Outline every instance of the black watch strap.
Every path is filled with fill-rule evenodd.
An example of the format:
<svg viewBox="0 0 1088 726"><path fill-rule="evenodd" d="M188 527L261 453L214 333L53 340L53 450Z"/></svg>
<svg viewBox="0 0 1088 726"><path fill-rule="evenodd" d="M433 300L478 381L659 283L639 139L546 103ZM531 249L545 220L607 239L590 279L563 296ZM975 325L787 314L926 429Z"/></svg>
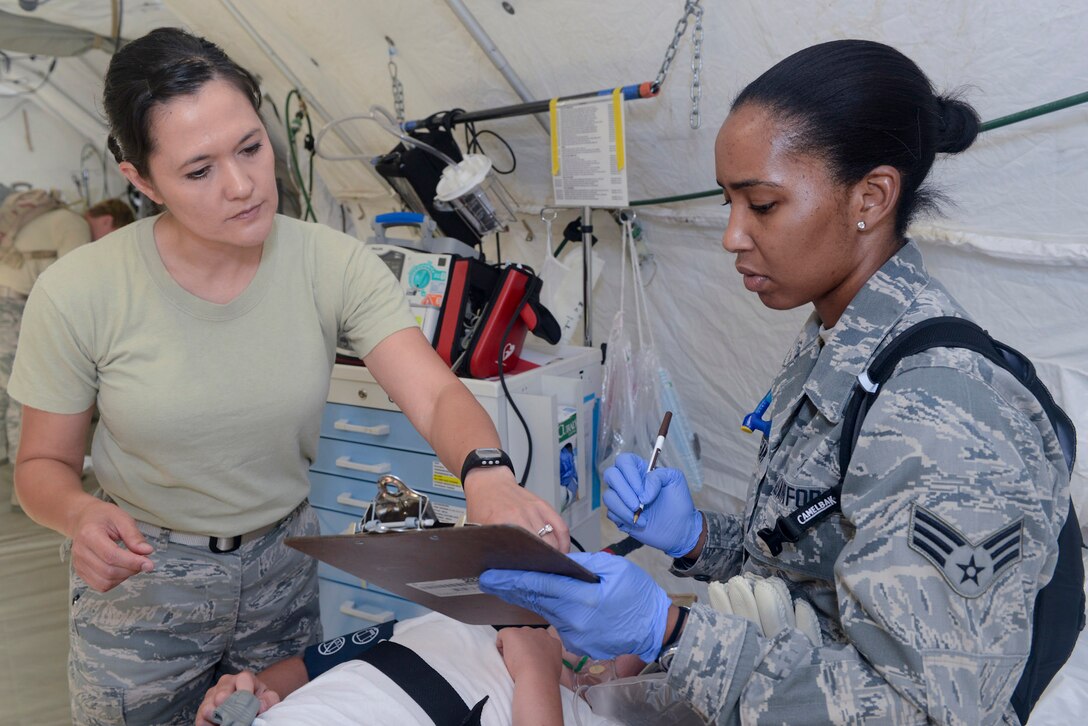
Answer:
<svg viewBox="0 0 1088 726"><path fill-rule="evenodd" d="M671 656L675 654L676 648L682 634L685 622L689 612L689 608L682 606L678 606L678 616L672 630L663 644L658 658L658 662L666 671L668 665L671 660Z"/></svg>
<svg viewBox="0 0 1088 726"><path fill-rule="evenodd" d="M468 454L463 464L460 474L460 481L464 482L469 472L477 468L485 468L499 466L504 466L514 473L514 466L508 454L499 448L480 448L472 451Z"/></svg>

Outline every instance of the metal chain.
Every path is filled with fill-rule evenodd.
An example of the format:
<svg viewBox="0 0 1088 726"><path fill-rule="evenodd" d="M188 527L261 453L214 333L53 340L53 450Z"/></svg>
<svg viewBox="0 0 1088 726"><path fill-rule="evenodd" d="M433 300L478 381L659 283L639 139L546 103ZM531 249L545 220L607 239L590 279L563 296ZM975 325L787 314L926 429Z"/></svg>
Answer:
<svg viewBox="0 0 1088 726"><path fill-rule="evenodd" d="M692 101L692 110L690 118L690 124L693 129L699 127L700 120L699 113L699 100L701 91L699 74L702 66L701 50L702 42L702 23L703 9L700 5L700 0L686 0L683 14L675 27L673 39L667 49L660 69L652 85L652 89L655 93L659 91L664 82L677 51L681 40L687 29L690 17L695 16L695 25L693 34L692 81L690 96Z"/></svg>
<svg viewBox="0 0 1088 726"><path fill-rule="evenodd" d="M389 47L389 58L388 66L392 87L392 93L394 101L394 111L396 119L400 123L404 123L405 119L405 110L403 86L397 75L397 67L394 61L394 57L397 52L395 44L390 37L386 36L386 40Z"/></svg>
<svg viewBox="0 0 1088 726"><path fill-rule="evenodd" d="M699 106L701 93L700 74L702 68L703 8L697 2L690 6L695 17L692 41L692 58L691 62L692 76L690 96L692 103L692 108L689 120L689 124L692 129L698 129L700 125L700 110Z"/></svg>

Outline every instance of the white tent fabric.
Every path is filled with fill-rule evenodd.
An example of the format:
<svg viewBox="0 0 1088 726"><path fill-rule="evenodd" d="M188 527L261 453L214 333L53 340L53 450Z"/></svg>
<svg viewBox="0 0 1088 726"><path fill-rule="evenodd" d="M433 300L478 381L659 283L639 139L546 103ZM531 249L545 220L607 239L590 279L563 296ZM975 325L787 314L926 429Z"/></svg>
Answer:
<svg viewBox="0 0 1088 726"><path fill-rule="evenodd" d="M909 4L851 0L813 3L704 1L700 129L689 129L692 28L688 28L660 97L627 103L628 184L633 201L714 188L712 141L733 97L743 85L785 55L817 41L861 36L893 44L918 62L939 89L960 88L987 120L1088 90L1083 38L1088 37L1088 6L1063 0L918 0ZM1033 357L1044 379L1077 423L1083 452L1088 428L1088 147L1084 143L1088 106L1083 105L988 132L964 156L937 163L934 180L957 202L941 217L923 220L911 232L925 250L930 265L990 332ZM476 110L518 103L518 96L442 0L325 0L313 4L281 0L125 2L124 35L131 38L158 24L182 24L218 42L259 77L278 107L296 82L333 118L363 112L376 103L392 108L386 36L393 40L409 120L452 108ZM769 312L744 289L719 241L729 213L710 200L637 209L653 256L645 271L656 339L699 436L708 486L700 496L704 504L732 507L743 493L758 442L739 433L738 420L760 399L807 311ZM683 0L550 0L546 2L465 0L469 9L535 98L542 99L653 80L682 11ZM517 153L518 171L504 179L536 237L530 244L520 224L502 237L502 257L539 265L543 258L539 210L552 202L546 133L536 118L520 117L480 124L503 135ZM354 217L398 209L399 203L364 162L317 162L317 174ZM92 50L83 61L62 58L55 82L82 110L42 93L39 99L101 142L97 97L100 91L79 72L69 79L67 66L102 67L104 55ZM619 233L604 211L593 216L606 269L593 298L593 343L601 344L618 303ZM52 0L35 12L46 19L109 34L110 4ZM396 141L369 123L343 126L361 151L375 155L389 150ZM1088 513L1088 465L1081 459L1073 483L1083 520ZM506 151L486 138L484 148L506 166ZM342 154L347 148L329 133L329 152ZM339 227L340 211L330 204L325 220ZM19 13L16 0L0 0L0 9ZM560 224L578 214L561 212Z"/></svg>

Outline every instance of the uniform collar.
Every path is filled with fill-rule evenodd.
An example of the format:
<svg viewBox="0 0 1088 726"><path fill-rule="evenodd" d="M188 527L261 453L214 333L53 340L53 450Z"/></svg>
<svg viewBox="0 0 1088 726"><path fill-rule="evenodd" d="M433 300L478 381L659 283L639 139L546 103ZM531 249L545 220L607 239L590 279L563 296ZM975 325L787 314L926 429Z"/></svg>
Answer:
<svg viewBox="0 0 1088 726"><path fill-rule="evenodd" d="M815 315L809 321L802 336L810 340L822 339L823 347L812 373L804 385L805 393L824 417L834 423L838 422L847 398L858 376L868 365L881 343L931 280L923 262L921 252L914 242L908 241L870 278L852 300L834 327L821 331Z"/></svg>

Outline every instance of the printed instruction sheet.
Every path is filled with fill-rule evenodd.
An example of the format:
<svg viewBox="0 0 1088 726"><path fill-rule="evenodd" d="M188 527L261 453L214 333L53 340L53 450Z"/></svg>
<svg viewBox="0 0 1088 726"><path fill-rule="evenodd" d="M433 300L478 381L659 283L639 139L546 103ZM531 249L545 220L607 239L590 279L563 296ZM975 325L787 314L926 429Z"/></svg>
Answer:
<svg viewBox="0 0 1088 726"><path fill-rule="evenodd" d="M628 194L625 156L624 117L624 102L619 88L611 94L560 101L553 98L550 108L552 136L552 174L556 206L608 208L628 206Z"/></svg>

